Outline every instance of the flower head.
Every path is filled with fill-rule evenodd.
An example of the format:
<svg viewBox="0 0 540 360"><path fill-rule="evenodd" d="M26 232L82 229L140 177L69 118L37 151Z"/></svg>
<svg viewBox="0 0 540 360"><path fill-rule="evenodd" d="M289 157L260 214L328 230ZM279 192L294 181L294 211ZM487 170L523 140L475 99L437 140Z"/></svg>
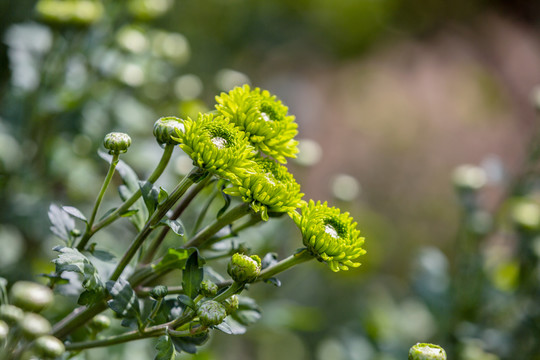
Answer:
<svg viewBox="0 0 540 360"><path fill-rule="evenodd" d="M258 213L260 212L263 220L268 220L268 212L275 212L286 213L294 211L299 205L303 195L300 191L300 186L285 166L281 165L270 159L259 157L254 159L253 172L245 172L237 181L233 181L233 186L224 190L225 193L235 196L241 196L243 201L251 204L251 208Z"/></svg>
<svg viewBox="0 0 540 360"><path fill-rule="evenodd" d="M104 139L104 147L109 150L109 152L111 155L115 153L117 154L124 153L127 151L131 144L131 139L129 135L124 133L118 132L113 132L106 135Z"/></svg>
<svg viewBox="0 0 540 360"><path fill-rule="evenodd" d="M172 116L164 117L157 120L154 125L153 133L157 141L160 145L165 144L171 144L175 145L179 143L173 138L176 134L177 130L179 131L183 131L184 127L182 120L176 117Z"/></svg>
<svg viewBox="0 0 540 360"><path fill-rule="evenodd" d="M223 321L227 315L225 307L221 304L212 300L204 302L197 311L197 315L199 316L200 323L204 326L213 326L218 325L223 322Z"/></svg>
<svg viewBox="0 0 540 360"><path fill-rule="evenodd" d="M261 259L256 255L249 256L244 254L234 253L228 265L228 274L232 277L234 281L242 283L248 283L252 282L259 276L261 269Z"/></svg>
<svg viewBox="0 0 540 360"><path fill-rule="evenodd" d="M176 130L177 137L172 137L179 142L182 149L193 161L194 165L206 170L220 177L232 180L237 178L239 174L244 172L253 163L250 159L253 155L253 148L249 143L244 133L223 117L210 114L199 114L199 118L195 121L190 118L184 121L184 131Z"/></svg>
<svg viewBox="0 0 540 360"><path fill-rule="evenodd" d="M237 87L228 93L223 93L216 97L218 114L228 118L237 126L247 133L250 141L257 149L281 163L286 163L286 157L294 158L298 152L298 142L294 138L298 132L294 116L288 115L288 108L279 100L268 92L259 88L251 89L247 84L242 87Z"/></svg>
<svg viewBox="0 0 540 360"><path fill-rule="evenodd" d="M309 252L319 260L326 262L333 271L346 270L350 267L357 267L361 264L353 261L366 252L362 247L364 243L364 238L360 236L360 231L356 229L357 223L351 218L347 212L341 213L340 210L334 207L328 207L326 202L322 204L319 200L316 204L312 199L307 203L301 205L301 216L297 213L292 214L293 219L302 232L303 242Z"/></svg>

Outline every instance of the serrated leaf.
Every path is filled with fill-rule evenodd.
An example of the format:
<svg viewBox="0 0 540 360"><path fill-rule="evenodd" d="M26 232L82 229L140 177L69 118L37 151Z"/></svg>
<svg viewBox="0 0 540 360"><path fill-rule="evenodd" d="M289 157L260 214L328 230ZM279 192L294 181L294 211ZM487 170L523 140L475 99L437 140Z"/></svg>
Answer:
<svg viewBox="0 0 540 360"><path fill-rule="evenodd" d="M194 301L189 297L186 295L182 294L177 297L179 302L193 309L193 310L197 310L197 307Z"/></svg>
<svg viewBox="0 0 540 360"><path fill-rule="evenodd" d="M202 282L204 275L203 264L203 260L200 258L197 250L195 250L189 257L186 263L185 268L183 272L182 285L184 292L184 294L193 299L196 297L199 291L201 282Z"/></svg>
<svg viewBox="0 0 540 360"><path fill-rule="evenodd" d="M149 214L152 214L155 210L157 206L158 202L159 190L155 187L154 187L152 183L148 182L139 181L139 185L144 202Z"/></svg>
<svg viewBox="0 0 540 360"><path fill-rule="evenodd" d="M70 206L63 206L62 209L70 215L86 223L87 221L86 217L84 216L80 210L74 207Z"/></svg>
<svg viewBox="0 0 540 360"><path fill-rule="evenodd" d="M48 215L50 221L52 225L50 228L51 232L60 238L67 242L71 242L71 231L75 229L75 223L72 217L55 204L51 204L49 208Z"/></svg>
<svg viewBox="0 0 540 360"><path fill-rule="evenodd" d="M108 301L108 305L116 314L122 318L138 318L140 315L139 303L136 294L127 281L123 278L119 278L116 282L110 281L106 282L107 289L112 299Z"/></svg>
<svg viewBox="0 0 540 360"><path fill-rule="evenodd" d="M160 337L159 337L157 342L155 348L158 351L154 359L155 360L174 360L175 358L176 352L171 340L170 340L169 336L165 335Z"/></svg>
<svg viewBox="0 0 540 360"><path fill-rule="evenodd" d="M195 249L181 249L169 248L167 253L158 264L152 266L154 270L158 273L168 270L173 269L184 269L185 265L188 258Z"/></svg>
<svg viewBox="0 0 540 360"><path fill-rule="evenodd" d="M57 274L60 275L64 271L80 273L83 277L82 285L86 290L93 291L101 291L103 288L103 284L96 269L89 259L76 249L59 246L52 249L60 253L57 259L52 261L55 265Z"/></svg>
<svg viewBox="0 0 540 360"><path fill-rule="evenodd" d="M163 225L167 226L176 234L180 236L184 236L184 227L181 221L179 220L163 219L156 225L159 226L163 226Z"/></svg>
<svg viewBox="0 0 540 360"><path fill-rule="evenodd" d="M227 334L236 335L240 335L245 333L246 331L246 327L230 317L228 317L220 324L213 327Z"/></svg>
<svg viewBox="0 0 540 360"><path fill-rule="evenodd" d="M160 205L164 203L168 198L168 196L169 196L167 191L161 187L159 189L158 200L158 204Z"/></svg>
<svg viewBox="0 0 540 360"><path fill-rule="evenodd" d="M201 346L207 341L209 337L208 333L205 333L191 337L170 337L171 340L175 348L178 352L184 351L191 354L195 354L197 351L197 346Z"/></svg>

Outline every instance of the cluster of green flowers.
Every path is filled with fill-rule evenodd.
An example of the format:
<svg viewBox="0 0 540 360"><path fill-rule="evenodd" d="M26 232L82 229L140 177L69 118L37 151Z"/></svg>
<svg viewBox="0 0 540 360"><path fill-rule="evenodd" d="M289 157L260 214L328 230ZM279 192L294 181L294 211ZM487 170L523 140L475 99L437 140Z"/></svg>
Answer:
<svg viewBox="0 0 540 360"><path fill-rule="evenodd" d="M366 252L362 248L364 241L348 213L341 213L339 209L328 207L326 203L303 202L300 186L286 167L287 158L294 158L298 152L298 141L294 139L298 132L294 116L289 115L287 106L267 91L243 85L216 97L216 111L199 115L197 119L177 119L178 124L174 129L175 134L170 136L193 161L194 165L230 182L230 186L223 190L226 194L241 197L242 201L249 203L252 211L259 214L264 221L269 220L269 213L288 213L302 231L304 244L312 255L320 261L327 263L333 271L346 270L350 267L360 266L354 260ZM166 119L167 129L171 128L171 117ZM296 212L300 207L301 213ZM166 134L172 133L168 129Z"/></svg>

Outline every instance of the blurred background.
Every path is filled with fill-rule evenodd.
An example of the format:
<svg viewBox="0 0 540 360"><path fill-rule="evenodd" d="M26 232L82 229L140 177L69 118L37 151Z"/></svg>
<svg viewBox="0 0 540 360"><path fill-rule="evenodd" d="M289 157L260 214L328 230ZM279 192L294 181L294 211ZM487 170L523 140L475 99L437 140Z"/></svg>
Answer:
<svg viewBox="0 0 540 360"><path fill-rule="evenodd" d="M324 265L312 262L281 276L283 287L259 286L248 291L261 305L264 318L243 336L217 334L195 359L287 359L380 360L405 359L409 347L418 341L442 344L452 359L540 359L540 221L538 159L540 155L539 126L534 103L540 109L540 92L534 92L540 81L540 2L525 0L423 0L296 0L131 0L110 2L95 0L9 0L0 2L0 274L10 280L30 279L53 270L51 248L60 242L50 234L47 212L50 203L75 206L89 212L108 166L96 154L107 131L122 131L131 134L134 143L124 158L142 178L150 172L162 152L150 132L155 120L163 115L190 116L214 108L214 95L246 83L270 90L289 106L299 125L300 157L288 164L308 198L325 200L351 213L366 238L367 253L360 268L335 275ZM286 218L247 234L246 244L256 252L276 250L282 258L301 246L300 234ZM88 359L145 359L154 357L151 341L89 351ZM178 148L162 184L170 186L184 173L189 162ZM129 239L115 241L115 234L128 228L121 224L100 235L107 247L120 254ZM111 189L106 197L111 206L119 201Z"/></svg>

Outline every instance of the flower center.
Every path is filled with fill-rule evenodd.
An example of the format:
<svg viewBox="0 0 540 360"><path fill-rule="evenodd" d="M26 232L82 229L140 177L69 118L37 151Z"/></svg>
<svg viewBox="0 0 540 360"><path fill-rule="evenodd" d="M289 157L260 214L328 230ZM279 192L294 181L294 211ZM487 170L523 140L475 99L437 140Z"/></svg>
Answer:
<svg viewBox="0 0 540 360"><path fill-rule="evenodd" d="M339 238L346 239L347 237L347 230L345 225L338 219L333 218L329 218L324 221L325 226L324 231L328 234L334 238L338 239Z"/></svg>
<svg viewBox="0 0 540 360"><path fill-rule="evenodd" d="M266 120L267 122L271 120L268 114L264 112L261 112L261 116L265 122Z"/></svg>
<svg viewBox="0 0 540 360"><path fill-rule="evenodd" d="M336 230L332 225L328 224L326 224L325 227L325 232L334 238L339 238L338 234Z"/></svg>
<svg viewBox="0 0 540 360"><path fill-rule="evenodd" d="M211 141L218 149L222 149L226 147L228 144L227 140L221 137L217 136L211 139Z"/></svg>
<svg viewBox="0 0 540 360"><path fill-rule="evenodd" d="M262 104L260 107L261 117L262 117L264 121L273 121L280 120L280 116L276 110L272 105L268 104Z"/></svg>

